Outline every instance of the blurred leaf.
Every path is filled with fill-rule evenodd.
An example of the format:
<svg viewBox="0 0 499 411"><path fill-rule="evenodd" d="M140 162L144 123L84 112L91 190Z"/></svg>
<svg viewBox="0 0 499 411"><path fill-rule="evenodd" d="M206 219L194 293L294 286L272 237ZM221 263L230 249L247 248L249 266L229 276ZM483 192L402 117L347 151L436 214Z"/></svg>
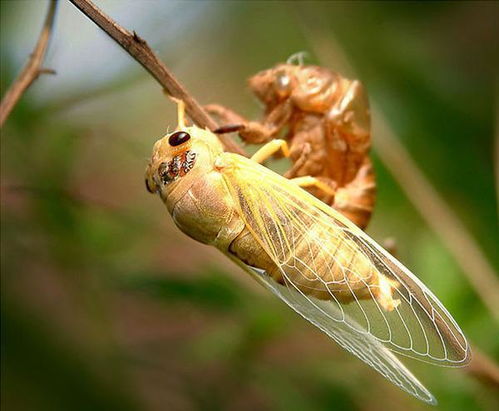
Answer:
<svg viewBox="0 0 499 411"><path fill-rule="evenodd" d="M82 354L55 337L54 332L41 321L36 314L25 312L21 307L5 302L5 296L2 300L1 332L2 362L2 408L13 410L33 409L40 410L131 410L138 409L136 400L117 375L110 379L111 368L94 363L92 358L82 358Z"/></svg>
<svg viewBox="0 0 499 411"><path fill-rule="evenodd" d="M234 309L240 307L244 296L238 289L238 285L232 281L229 277L219 274L215 271L209 271L196 277L183 279L182 274L160 273L152 275L145 273L124 276L116 280L123 289L141 293L169 304L173 303L186 302L208 308L218 310L223 310Z"/></svg>

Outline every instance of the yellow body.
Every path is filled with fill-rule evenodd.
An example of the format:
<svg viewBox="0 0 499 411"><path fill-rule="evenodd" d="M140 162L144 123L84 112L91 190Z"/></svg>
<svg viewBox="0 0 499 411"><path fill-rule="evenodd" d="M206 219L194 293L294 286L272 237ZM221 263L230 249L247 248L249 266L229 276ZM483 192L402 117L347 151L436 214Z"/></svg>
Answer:
<svg viewBox="0 0 499 411"><path fill-rule="evenodd" d="M209 131L194 127L186 127L184 123L183 104L179 102L179 128L155 143L152 157L146 171L146 186L150 192L159 194L179 228L197 241L214 246L237 263L292 308L332 338L341 346L363 360L401 388L424 401L435 404L435 399L394 355L393 351L432 363L453 366L465 365L470 359L469 346L459 327L435 296L418 279L349 220L301 188L313 186L324 191L332 189L313 177L305 176L289 180L258 164L279 150L288 155L286 144L283 140L274 140L262 147L251 159L225 152L216 136Z"/></svg>
<svg viewBox="0 0 499 411"><path fill-rule="evenodd" d="M249 160L237 154L223 152L223 148L217 137L210 132L194 127L181 128L192 137L185 145L184 149L196 152L198 156L192 170L181 178L167 185L162 185L154 175L160 164L170 159L171 155L182 151L180 146L175 148L168 144L169 135L156 142L146 178L155 186L177 225L185 234L200 242L214 246L225 254L250 266L265 270L278 284L285 284L281 268L254 235L241 213L240 207L234 200L227 185L227 179L239 179L241 168L252 167L260 173L263 180L268 173L281 180L280 187L296 189L295 183L270 171L253 160ZM283 228L289 231L287 235L301 236L303 241L297 240L293 248L279 258L300 260L302 265L287 271L288 280L293 282L303 293L325 300L334 298L342 303L348 303L355 299L370 299L375 297L384 309L390 311L399 303L392 299L392 286L396 284L385 279L362 253L358 253L358 247L338 229L334 236L328 235L311 245L306 240L306 233L290 233L295 228L290 225ZM310 231L314 232L314 223L305 212L300 217ZM261 184L261 181L246 181L250 184ZM266 159L257 153L255 160ZM304 199L308 198L308 193L303 192ZM310 246L317 249L311 252Z"/></svg>
<svg viewBox="0 0 499 411"><path fill-rule="evenodd" d="M172 187L171 192L162 197L176 224L185 234L200 242L214 246L227 255L237 258L248 265L262 269L272 276L278 283L285 284L280 269L257 240L245 223L229 193L223 177L223 173L230 173L230 164L241 160L237 154L220 153L214 157L220 168L205 169L203 175L189 180L189 187L186 180ZM356 251L355 245L349 240L338 234L337 238L329 238L327 242L314 244L318 249L316 255L322 255L321 260L312 262L313 255L305 242L297 242L294 254L303 261L303 266L287 273L291 280L305 293L321 299L332 299L331 292L342 303L349 303L354 297L350 290L355 290L356 298L372 298L367 284L378 284L380 276L365 257ZM385 309L390 310L394 308L389 287L386 296L380 294ZM324 260L326 255L331 255L336 259L335 267L331 270L332 263ZM345 275L343 268L355 269L355 274ZM331 285L324 285L318 277ZM309 228L312 232L315 228L310 224ZM313 270L305 267L318 267Z"/></svg>

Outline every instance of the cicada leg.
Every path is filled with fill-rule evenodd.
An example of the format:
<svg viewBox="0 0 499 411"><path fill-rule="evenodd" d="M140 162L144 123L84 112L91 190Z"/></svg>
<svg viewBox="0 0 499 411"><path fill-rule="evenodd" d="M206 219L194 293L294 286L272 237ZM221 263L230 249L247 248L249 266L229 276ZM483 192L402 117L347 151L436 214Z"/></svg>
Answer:
<svg viewBox="0 0 499 411"><path fill-rule="evenodd" d="M245 142L253 144L260 144L265 143L276 137L290 118L292 111L292 106L290 102L286 101L276 106L269 112L263 120L259 122L255 121L249 121L240 115L225 107L217 104L212 104L205 106L206 111L220 118L224 125L214 132L220 133L238 131L240 136Z"/></svg>
<svg viewBox="0 0 499 411"><path fill-rule="evenodd" d="M317 189L330 196L334 196L336 192L335 187L331 179L331 183L329 184L321 179L316 177L308 176L304 176L300 177L297 177L289 180L292 182L303 188L308 188L313 187Z"/></svg>
<svg viewBox="0 0 499 411"><path fill-rule="evenodd" d="M180 130L186 127L185 105L185 101L170 96L170 98L173 102L177 104L177 130Z"/></svg>
<svg viewBox="0 0 499 411"><path fill-rule="evenodd" d="M250 158L257 163L262 163L277 152L278 152L280 149L285 157L289 157L290 153L288 145L286 141L281 139L274 139L263 146Z"/></svg>
<svg viewBox="0 0 499 411"><path fill-rule="evenodd" d="M274 129L257 122L250 121L241 116L230 109L218 104L209 104L204 107L207 112L218 117L223 125L214 131L217 134L223 134L233 132L238 132L240 137L247 143L258 144L265 143L272 139L275 133Z"/></svg>
<svg viewBox="0 0 499 411"><path fill-rule="evenodd" d="M290 178L290 181L304 188L316 188L330 196L334 196L335 192L336 186L332 180L323 178L319 178L311 176L299 176L301 177ZM286 158L290 156L288 144L284 139L275 139L262 146L251 158L255 162L262 163L280 150Z"/></svg>
<svg viewBox="0 0 499 411"><path fill-rule="evenodd" d="M292 166L289 170L284 173L284 177L290 179L295 177L299 175L300 170L306 166L309 158L311 154L312 150L310 143L306 142L301 147L300 153L296 160L294 161ZM290 156L292 156L293 145L290 149Z"/></svg>
<svg viewBox="0 0 499 411"><path fill-rule="evenodd" d="M249 121L240 115L236 113L230 109L224 106L217 104L210 104L203 107L208 113L217 117L223 125L223 126L214 131L217 133L224 133L228 132L237 131L245 126ZM232 126L234 129L237 125L239 128L235 130L224 131Z"/></svg>

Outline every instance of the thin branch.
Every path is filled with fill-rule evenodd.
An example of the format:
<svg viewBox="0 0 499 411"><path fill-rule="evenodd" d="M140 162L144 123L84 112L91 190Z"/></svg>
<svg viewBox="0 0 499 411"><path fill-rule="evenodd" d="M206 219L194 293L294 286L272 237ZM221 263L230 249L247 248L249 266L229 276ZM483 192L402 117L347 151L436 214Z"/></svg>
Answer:
<svg viewBox="0 0 499 411"><path fill-rule="evenodd" d="M4 123L20 98L30 85L42 74L55 74L53 70L41 68L45 56L53 28L58 0L50 0L49 8L37 43L25 66L19 75L4 96L0 104L0 128Z"/></svg>
<svg viewBox="0 0 499 411"><path fill-rule="evenodd" d="M496 96L495 103L496 107L495 131L495 143L494 141L495 148L495 152L493 162L494 160L495 176L495 181L496 201L496 205L499 216L499 81L496 84Z"/></svg>
<svg viewBox="0 0 499 411"><path fill-rule="evenodd" d="M197 126L214 130L218 127L217 123L208 115L197 101L190 95L148 45L146 41L139 37L136 32L129 31L121 26L104 13L89 0L70 0L78 9L104 31L149 72L170 96L184 101L186 106L187 113ZM219 136L226 149L244 155L244 151L228 136Z"/></svg>
<svg viewBox="0 0 499 411"><path fill-rule="evenodd" d="M467 373L476 378L485 384L496 390L499 390L499 366L495 363L493 359L488 356L476 347L476 346L472 346L472 350L473 356L472 360L468 366L463 370Z"/></svg>

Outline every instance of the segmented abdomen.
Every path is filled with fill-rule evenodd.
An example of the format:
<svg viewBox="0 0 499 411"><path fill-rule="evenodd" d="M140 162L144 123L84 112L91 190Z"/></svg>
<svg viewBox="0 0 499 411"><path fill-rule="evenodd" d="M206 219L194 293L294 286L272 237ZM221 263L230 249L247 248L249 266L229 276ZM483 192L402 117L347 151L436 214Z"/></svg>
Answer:
<svg viewBox="0 0 499 411"><path fill-rule="evenodd" d="M322 238L323 231L316 230L313 224L295 244L287 259L283 259L282 270L277 270L272 273L276 280L280 277L280 282L289 282L295 285L304 293L325 300L336 299L343 303L348 303L356 297L360 299L370 297L369 286L377 284L377 273L373 268L371 262L358 249L354 242L341 234Z"/></svg>
<svg viewBox="0 0 499 411"><path fill-rule="evenodd" d="M275 248L272 253L280 261L277 265L255 239L249 230L245 229L232 243L229 251L249 265L263 269L274 278L277 282L292 288L296 288L303 293L324 300L337 300L342 303L352 302L356 298L361 299L372 298L369 288L378 284L378 274L367 257L360 252L354 242L343 235L330 236L326 239L320 237L321 230L314 230L313 223L302 235L297 236L293 233L286 233L285 237L293 240L292 244L280 244L276 237Z"/></svg>

